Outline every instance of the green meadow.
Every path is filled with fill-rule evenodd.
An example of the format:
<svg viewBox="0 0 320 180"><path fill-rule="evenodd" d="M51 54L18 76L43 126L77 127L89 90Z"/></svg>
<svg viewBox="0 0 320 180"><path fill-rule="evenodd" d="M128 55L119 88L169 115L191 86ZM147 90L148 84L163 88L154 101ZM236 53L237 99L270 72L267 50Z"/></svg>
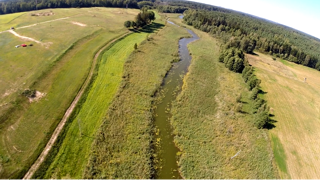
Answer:
<svg viewBox="0 0 320 180"><path fill-rule="evenodd" d="M123 20L132 19L134 12L139 12L136 10L128 10L124 13L118 13L121 9L93 8L85 9L54 9L55 17L36 17L32 16L28 13L17 15L15 19L9 20L7 25L11 27L14 22L19 27L26 25L22 22L45 21L66 16L70 16L68 19L58 20L51 23L40 23L36 25L20 29L16 28L16 33L35 39L42 43L31 42L21 39L8 32L4 32L0 34L1 38L0 48L3 50L4 54L1 58L0 64L3 69L0 73L1 76L0 89L1 96L0 101L0 126L1 130L0 135L2 139L0 143L1 166L0 177L13 178L21 178L35 160L42 150L51 134L81 87L88 74L90 68L95 54L100 48L116 37L127 32L123 25ZM28 99L20 94L26 89L35 89L45 95L42 98L35 102L30 103ZM72 17L81 18L78 16L89 16L93 18L90 25L82 26L72 24ZM33 44L33 46L15 48L14 46L21 43ZM113 13L120 19L118 23L114 22ZM107 25L109 20L113 25L110 29ZM13 15L7 15L12 19Z"/></svg>

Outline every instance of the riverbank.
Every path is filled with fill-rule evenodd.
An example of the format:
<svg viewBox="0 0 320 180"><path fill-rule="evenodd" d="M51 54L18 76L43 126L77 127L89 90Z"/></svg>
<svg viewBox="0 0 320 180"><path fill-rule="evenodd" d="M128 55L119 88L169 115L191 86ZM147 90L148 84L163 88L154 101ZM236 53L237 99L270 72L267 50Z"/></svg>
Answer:
<svg viewBox="0 0 320 180"><path fill-rule="evenodd" d="M164 77L175 59L178 52L178 42L181 37L189 36L184 29L168 24L166 27L146 39L130 57L125 64L122 82L117 94L111 105L100 129L97 138L93 144L90 159L83 177L86 178L150 178L154 177L155 172L153 168L153 150L151 146L153 140L152 103L155 99L154 95L160 86Z"/></svg>
<svg viewBox="0 0 320 180"><path fill-rule="evenodd" d="M195 33L190 30L185 29L192 37L188 38L184 38L179 40L179 57L180 61L174 63L172 68L169 71L164 79L161 87L157 94L158 100L160 102L156 102L156 107L153 114L153 120L155 124L156 131L155 136L156 142L154 146L156 151L157 157L155 158L156 178L159 179L169 179L174 178L181 179L177 162L177 154L179 150L174 143L173 129L169 121L172 115L171 115L170 111L172 103L176 98L180 91L183 83L183 77L187 72L192 58L189 53L187 46L190 43L199 39L199 38ZM180 27L176 25L172 22L168 20L167 22L175 26ZM179 27L183 29L185 28Z"/></svg>
<svg viewBox="0 0 320 180"><path fill-rule="evenodd" d="M251 125L250 121L253 117L249 114L237 112L236 107L238 106L237 97L242 94L243 107L250 94L242 80L241 74L234 73L225 68L223 64L218 62L219 50L220 43L209 35L190 27L194 31L200 36L200 40L193 43L188 46L193 58L188 74L184 79L184 84L182 90L173 106L171 111L173 115L170 121L174 128L175 138L175 142L179 149L181 150L179 164L182 177L187 179L192 178L208 178L212 179L221 178L276 178L274 167L272 163L273 156L269 138L266 130L261 130L256 128ZM181 22L174 14L171 20L178 23Z"/></svg>

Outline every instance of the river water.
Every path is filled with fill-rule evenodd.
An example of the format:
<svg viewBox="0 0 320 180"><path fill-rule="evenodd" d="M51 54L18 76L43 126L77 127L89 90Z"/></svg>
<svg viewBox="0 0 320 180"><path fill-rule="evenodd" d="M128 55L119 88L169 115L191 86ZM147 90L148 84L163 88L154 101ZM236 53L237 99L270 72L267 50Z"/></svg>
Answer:
<svg viewBox="0 0 320 180"><path fill-rule="evenodd" d="M177 158L177 154L179 150L175 145L173 141L174 137L172 133L173 131L172 127L169 120L172 116L170 112L172 103L176 98L183 84L183 78L187 72L192 58L187 47L188 44L200 38L192 31L187 29L186 29L193 38L184 38L179 41L179 49L180 61L174 64L164 79L160 93L158 95L162 97L161 102L157 104L157 107L154 112L154 119L157 131L156 134L156 150L157 158L155 158L159 163L155 163L156 171L157 172L156 177L158 179L181 179L178 169ZM172 21L167 21L171 24L175 24Z"/></svg>

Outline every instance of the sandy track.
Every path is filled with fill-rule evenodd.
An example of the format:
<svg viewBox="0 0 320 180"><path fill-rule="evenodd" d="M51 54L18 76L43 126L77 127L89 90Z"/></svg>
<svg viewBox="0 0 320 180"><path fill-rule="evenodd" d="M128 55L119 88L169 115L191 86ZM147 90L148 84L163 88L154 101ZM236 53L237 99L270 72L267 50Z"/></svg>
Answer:
<svg viewBox="0 0 320 180"><path fill-rule="evenodd" d="M16 36L17 37L18 37L25 40L33 41L37 43L42 44L40 41L34 39L29 37L23 36L12 30L7 31L9 32Z"/></svg>
<svg viewBox="0 0 320 180"><path fill-rule="evenodd" d="M51 22L55 21L62 20L70 18L71 17L63 17L65 18L60 18L52 20L41 22L25 26L14 28L17 29L21 29L35 26L39 24L42 24ZM9 32L11 30L8 30L0 32L0 34L5 32Z"/></svg>
<svg viewBox="0 0 320 180"><path fill-rule="evenodd" d="M24 179L30 179L43 162L54 144L56 141L58 136L61 132L67 120L76 106L76 105L80 99L88 85L92 78L95 67L97 62L97 58L99 57L100 53L114 42L130 33L129 31L121 36L113 40L103 47L95 54L90 71L85 81L80 90L73 101L70 106L65 113L62 119L56 128L46 146L38 158L31 167L28 171L23 178Z"/></svg>

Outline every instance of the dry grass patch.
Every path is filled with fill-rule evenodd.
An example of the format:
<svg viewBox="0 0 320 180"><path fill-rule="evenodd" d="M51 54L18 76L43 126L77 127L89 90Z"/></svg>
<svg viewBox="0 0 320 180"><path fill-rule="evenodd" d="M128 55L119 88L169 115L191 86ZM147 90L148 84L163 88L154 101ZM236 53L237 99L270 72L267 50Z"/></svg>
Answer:
<svg viewBox="0 0 320 180"><path fill-rule="evenodd" d="M278 138L279 140L274 141L273 149L278 153L276 145L282 144L285 156L276 157L282 178L292 178L296 179L301 178L320 178L319 170L320 162L318 155L320 148L320 132L318 131L320 127L319 121L320 115L320 84L320 72L312 69L282 60L275 61L269 56L258 53L258 56L254 56L248 55L249 62L257 68L257 77L262 80L262 89L266 92L265 97L268 101L268 103L274 110L274 118L277 122L275 124L276 128L272 129L270 132L271 137ZM305 84L304 81L305 76L307 80Z"/></svg>

